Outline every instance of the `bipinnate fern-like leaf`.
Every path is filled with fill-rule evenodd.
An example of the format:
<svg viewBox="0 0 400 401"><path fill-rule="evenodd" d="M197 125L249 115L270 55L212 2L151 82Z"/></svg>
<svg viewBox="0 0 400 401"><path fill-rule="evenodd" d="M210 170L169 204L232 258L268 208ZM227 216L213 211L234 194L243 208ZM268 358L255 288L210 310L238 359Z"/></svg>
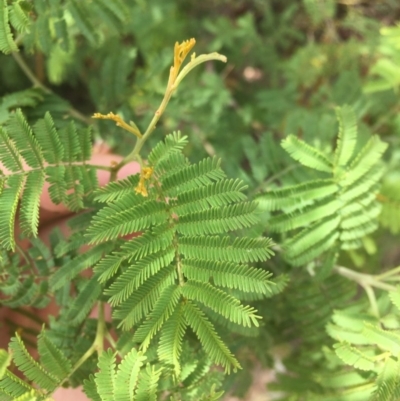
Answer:
<svg viewBox="0 0 400 401"><path fill-rule="evenodd" d="M6 249L14 249L14 226L19 199L21 198L20 219L20 224L22 231L25 235L37 235L38 227L40 198L45 180L50 184L49 193L53 203L64 203L72 210L76 211L83 207L83 197L97 187L97 177L94 168L87 163L91 155L91 142L89 130L82 130L78 132L72 122L59 132L55 127L52 118L48 113L31 127L27 122L20 109L11 115L4 126L0 127L0 206L2 213L2 223L0 227L0 245Z"/></svg>
<svg viewBox="0 0 400 401"><path fill-rule="evenodd" d="M336 341L331 350L325 349L318 361L314 361L310 364L309 358L296 354L294 358L305 368L300 370L298 364L293 376L279 378L280 383L278 387L298 396L303 397L306 391L306 400L319 401L334 401L338 400L351 401L355 400L378 401L394 401L399 399L400 367L399 353L400 333L398 322L400 315L400 291L398 289L382 295L379 301L380 316L373 315L368 311L368 307L362 299L348 306L347 302L338 303L329 296L329 301L337 307L326 326L326 319L320 326L319 335L327 334ZM316 332L321 316L329 306L325 307L314 297L310 298L307 293L304 302L306 315L301 315L301 310L293 310L301 319L302 323L311 335L305 336L309 345L305 351L305 355L309 355L310 349L316 342L316 338L312 338L312 331ZM309 308L312 301L316 303L314 321L310 322L307 312L306 301ZM343 297L346 290L341 286L334 291ZM354 297L355 292L347 298ZM296 334L299 332L295 326Z"/></svg>
<svg viewBox="0 0 400 401"><path fill-rule="evenodd" d="M145 351L160 333L158 352L160 359L178 375L181 370L180 361L182 342L186 331L189 327L196 335L212 361L223 366L226 371L239 368L239 363L222 340L207 315L208 310L235 324L247 327L258 326L258 318L255 309L245 305L228 292L233 289L249 293L255 292L263 296L272 293L273 284L270 280L270 274L263 270L249 266L249 263L263 261L271 255L269 239L245 237L241 231L257 222L257 204L247 200L243 192L244 186L240 181L227 179L216 158L207 159L191 165L181 152L186 140L175 132L154 148L148 158L152 174L151 178L145 181L147 196L139 193L136 179L128 178L119 182L113 182L97 191L95 199L106 204L94 217L87 231L88 239L97 247L116 240L122 236L139 232L139 236L126 241L117 240L115 250L107 254L95 267L95 272L106 286L105 292L114 308L113 316L125 331L135 327L134 340L141 344L141 349Z"/></svg>
<svg viewBox="0 0 400 401"><path fill-rule="evenodd" d="M397 400L400 395L399 387L400 377L400 366L399 353L400 335L398 327L390 330L383 328L370 316L357 314L356 310L349 308L348 310L336 311L332 318L334 322L327 326L328 332L334 339L341 341L334 345L334 351L343 364L347 366L347 374L353 374L359 371L363 372L357 381L352 383L344 381L337 389L336 395L346 393L351 391L356 396L360 398L363 393L365 399L371 401L388 401ZM390 293L390 298L398 310L399 290ZM390 314L398 319L399 311L394 310ZM350 365L354 372L349 371ZM364 321L369 318L369 322Z"/></svg>
<svg viewBox="0 0 400 401"><path fill-rule="evenodd" d="M356 118L352 110L348 105L337 109L337 116L339 123L339 132L336 149L332 156L325 154L291 135L281 143L293 158L305 166L320 171L326 177L320 179L278 189L262 194L257 198L264 209L274 212L269 222L269 229L280 233L291 232L290 238L284 242L285 256L290 263L296 266L303 265L308 263L333 247L338 246L342 249L349 250L362 246L362 238L377 228L381 207L377 200L379 181L385 171L381 159L387 145L376 136L372 136L356 155L355 153L357 138Z"/></svg>

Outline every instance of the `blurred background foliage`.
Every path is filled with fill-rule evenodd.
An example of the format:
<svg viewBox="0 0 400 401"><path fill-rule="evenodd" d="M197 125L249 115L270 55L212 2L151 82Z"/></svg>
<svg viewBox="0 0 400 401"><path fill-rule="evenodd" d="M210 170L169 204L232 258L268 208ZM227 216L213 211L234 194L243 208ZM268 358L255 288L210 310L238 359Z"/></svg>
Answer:
<svg viewBox="0 0 400 401"><path fill-rule="evenodd" d="M331 149L338 131L334 107L349 104L356 113L361 141L376 133L391 146L385 155L387 167L379 197L382 204L381 228L364 241L364 249L341 254L338 262L346 266L374 273L400 264L399 234L400 230L400 24L400 2L396 0L116 0L109 1L49 0L35 1L35 10L30 1L2 1L13 9L9 21L21 33L13 38L22 52L0 56L0 122L4 122L13 108L22 107L32 122L50 110L58 126L63 125L67 117L75 118L78 124L86 125L94 112L115 112L145 128L157 108L166 85L174 42L195 37L197 54L216 51L227 56L227 64L211 62L197 69L187 77L170 103L147 147L177 128L190 137L187 155L193 161L215 154L222 158L225 172L246 181L250 195L286 184L302 183L313 174L300 167L280 148L280 141L291 133L322 150ZM335 310L346 305L356 288L343 279L311 283L306 270L293 270L288 290L270 300L259 301L258 307L265 320L258 341L236 339L239 352L251 365L257 353L260 364L272 366L276 356L288 355L286 369L297 374L310 374L317 369L334 369L339 365L324 347L332 344L324 328ZM107 121L93 121L96 138L106 140L118 153L125 154L134 146L134 138ZM294 390L288 400L312 400L311 394L322 394L323 380L314 378L296 380L290 375L280 377L281 388ZM242 396L250 384L248 371L229 378L226 385ZM278 274L293 269L277 256L267 268ZM262 216L259 231L269 236L267 216ZM285 341L293 346L294 352L283 351L278 347ZM325 292L331 295L329 308L322 312L320 306L326 304ZM28 67L35 76L36 89L32 89L32 79L23 67ZM28 26L19 8L33 20ZM364 300L360 300L359 310L365 309ZM271 353L263 352L270 347L278 351ZM282 238L274 236L277 245ZM399 314L387 309L388 314ZM305 304L304 299L314 300Z"/></svg>

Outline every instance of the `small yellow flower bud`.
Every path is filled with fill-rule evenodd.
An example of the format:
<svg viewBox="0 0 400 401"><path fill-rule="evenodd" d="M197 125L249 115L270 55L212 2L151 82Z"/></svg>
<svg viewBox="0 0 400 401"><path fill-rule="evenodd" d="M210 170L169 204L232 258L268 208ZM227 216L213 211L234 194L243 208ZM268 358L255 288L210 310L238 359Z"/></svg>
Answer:
<svg viewBox="0 0 400 401"><path fill-rule="evenodd" d="M148 196L148 192L145 185L146 180L149 180L151 177L153 172L153 168L149 167L143 167L140 174L140 179L138 184L135 189L135 192L141 194L146 197Z"/></svg>

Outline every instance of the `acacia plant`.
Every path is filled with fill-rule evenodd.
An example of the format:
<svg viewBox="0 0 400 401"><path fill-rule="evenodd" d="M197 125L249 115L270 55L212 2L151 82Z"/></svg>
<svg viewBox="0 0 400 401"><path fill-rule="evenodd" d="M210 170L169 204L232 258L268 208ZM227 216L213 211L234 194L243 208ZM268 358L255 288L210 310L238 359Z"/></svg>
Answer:
<svg viewBox="0 0 400 401"><path fill-rule="evenodd" d="M162 389L173 398L184 396L199 399L216 399L221 394L215 392L209 366L217 363L227 372L241 368L240 363L222 339L213 321L225 326L234 325L250 328L259 326L257 311L242 301L251 295L268 296L277 291L268 271L250 266L252 262L264 261L272 254L269 239L245 235L243 230L257 223L257 203L246 199L243 182L226 177L217 158L208 158L192 165L182 152L188 139L175 131L156 145L144 159L140 153L181 81L194 67L208 60L225 61L225 57L215 53L197 56L193 52L188 64L180 67L196 42L192 39L175 45L174 58L163 100L143 134L134 123L128 124L115 114L94 114L94 118L109 119L136 136L136 145L120 163L107 167L110 173L110 183L99 189L95 178L97 166L90 164L91 148L90 129L77 130L73 121L58 131L49 112L31 127L20 108L13 111L1 129L2 190L0 199L2 214L1 233L4 305L16 308L25 305L44 307L52 297L63 298L58 318L41 331L37 341L38 361L31 358L18 332L11 340L8 353L2 350L2 377L0 387L4 399L47 399L61 385L84 384L85 391L91 399L155 399ZM49 194L54 203L64 203L73 211L82 211L71 223L71 237L54 243L50 250L38 239L32 241L32 246L26 254L15 242L14 231L18 205L22 235L35 238L38 233L40 198L45 181L49 183ZM116 177L119 170L133 159L140 164L140 173L117 182ZM114 308L112 322L106 322L104 311L106 301ZM97 304L98 320L88 326L88 314ZM19 379L8 366L12 362L25 375L26 381ZM84 280L79 274L88 267L93 269L93 276ZM89 363L97 361L99 372L94 375ZM66 342L57 337L61 331L70 333ZM79 249L86 244L91 248L80 254ZM103 349L106 338L112 347ZM123 236L140 233L129 240ZM116 368L116 356L120 359Z"/></svg>
<svg viewBox="0 0 400 401"><path fill-rule="evenodd" d="M260 365L277 373L269 390L279 390L278 399L294 401L392 401L400 399L400 312L399 267L381 269L377 249L400 228L398 137L381 130L388 125L395 132L398 104L391 90L399 85L398 52L399 28L385 28L379 41L376 26L354 6L331 0L290 0L286 2L239 2L249 11L232 22L233 14L242 12L231 4L231 17L204 17L203 2L104 0L0 0L0 76L4 82L0 90L0 304L33 325L12 318L2 322L14 333L7 348L0 349L0 400L49 400L59 387L82 387L88 398L95 401L144 400L218 400L228 391L243 396L252 380L252 366ZM228 58L218 53L193 54L194 38L175 45L172 57L154 37L153 26L164 40L197 29L210 41L203 48L227 49L234 64L218 71ZM68 207L68 235L56 227L46 239L39 236L42 194L47 192L53 204ZM241 85L232 69L249 61L267 70L266 89L251 93L251 85ZM121 161L104 165L92 161L92 147L102 137L123 155ZM118 180L118 173L132 161L140 165L140 172ZM51 305L54 313L42 320L35 312ZM369 37L362 50L347 37ZM108 173L107 185L98 185L98 170ZM166 88L162 79L164 69L169 69ZM185 19L193 11L199 19ZM219 0L221 8L231 2Z"/></svg>

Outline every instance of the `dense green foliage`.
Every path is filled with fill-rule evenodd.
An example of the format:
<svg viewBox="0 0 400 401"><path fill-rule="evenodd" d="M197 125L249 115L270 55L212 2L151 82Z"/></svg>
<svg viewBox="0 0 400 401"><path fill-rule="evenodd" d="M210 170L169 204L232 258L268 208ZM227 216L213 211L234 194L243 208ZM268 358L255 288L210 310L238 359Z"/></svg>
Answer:
<svg viewBox="0 0 400 401"><path fill-rule="evenodd" d="M0 305L28 318L25 327L12 318L5 322L15 333L7 350L0 349L0 400L46 400L60 387L82 387L90 400L216 400L231 392L243 398L251 383L253 366L274 371L277 377L263 392L279 391L279 399L291 401L394 401L400 399L400 255L398 246L400 229L400 129L398 88L400 84L400 6L393 0L363 2L331 0L245 1L141 0L0 0ZM40 203L45 189L55 204L64 204L75 214L68 219L69 236L55 228L48 239L40 237ZM124 160L105 167L91 162L93 144L104 139ZM141 173L116 181L117 171L133 159L141 165ZM34 312L56 302L57 314L43 322ZM100 188L96 174L100 168L110 173L109 183ZM196 36L196 55L190 56L195 41L172 44ZM112 306L111 319L104 317L107 304ZM30 239L27 249L21 246L21 238Z"/></svg>

